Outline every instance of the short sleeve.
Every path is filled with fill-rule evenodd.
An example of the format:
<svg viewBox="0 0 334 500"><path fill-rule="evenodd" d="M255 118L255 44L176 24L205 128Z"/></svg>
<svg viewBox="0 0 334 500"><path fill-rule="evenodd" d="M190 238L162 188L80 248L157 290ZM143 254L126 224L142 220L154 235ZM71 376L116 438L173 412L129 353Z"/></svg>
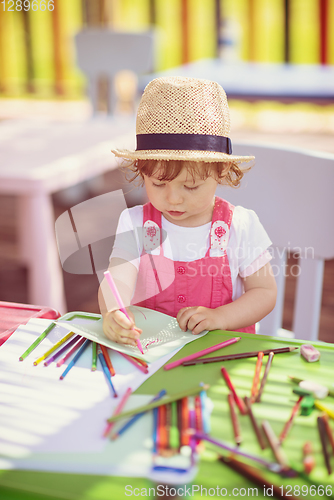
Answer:
<svg viewBox="0 0 334 500"><path fill-rule="evenodd" d="M142 245L140 242L141 238L138 238L138 230L141 230L143 223L143 206L135 206L122 212L120 216L117 228L115 241L110 258L120 258L131 262L138 270L139 268L140 257L142 252Z"/></svg>
<svg viewBox="0 0 334 500"><path fill-rule="evenodd" d="M272 242L260 221L256 213L252 210L237 206L234 210L231 228L233 228L233 245L230 251L234 253L232 260L237 264L238 270L238 274L242 275L244 271L262 255L270 246Z"/></svg>

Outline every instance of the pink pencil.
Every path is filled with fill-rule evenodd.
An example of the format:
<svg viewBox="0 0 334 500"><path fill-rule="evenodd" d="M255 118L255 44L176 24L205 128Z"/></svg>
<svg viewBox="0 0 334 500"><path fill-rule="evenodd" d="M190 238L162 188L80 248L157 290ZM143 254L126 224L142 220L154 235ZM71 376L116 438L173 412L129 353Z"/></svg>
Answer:
<svg viewBox="0 0 334 500"><path fill-rule="evenodd" d="M126 354L119 351L118 350L119 354L120 354L124 357L141 371L146 374L149 373L148 368L147 368L139 363L136 362L134 358Z"/></svg>
<svg viewBox="0 0 334 500"><path fill-rule="evenodd" d="M170 363L164 366L164 370L168 370L176 367L182 364L183 362L193 360L215 351L217 350L228 346L239 341L242 337L235 337L237 338L232 338L225 341L219 344L210 347L198 352L185 357L176 361Z"/></svg>
<svg viewBox="0 0 334 500"><path fill-rule="evenodd" d="M103 273L109 286L112 292L121 311L125 314L127 318L131 321L129 316L126 310L121 297L117 289L113 279L109 271L107 271ZM139 339L136 340L137 344L139 350L140 350L141 354L144 354L141 343Z"/></svg>
<svg viewBox="0 0 334 500"><path fill-rule="evenodd" d="M121 412L130 395L131 395L132 389L129 387L123 396L115 410L113 414L113 416L116 415ZM107 437L115 423L116 422L108 422L104 432L103 435L103 437Z"/></svg>
<svg viewBox="0 0 334 500"><path fill-rule="evenodd" d="M71 357L74 352L84 343L86 339L83 336L74 346L62 359L58 361L56 366L59 367L70 357Z"/></svg>

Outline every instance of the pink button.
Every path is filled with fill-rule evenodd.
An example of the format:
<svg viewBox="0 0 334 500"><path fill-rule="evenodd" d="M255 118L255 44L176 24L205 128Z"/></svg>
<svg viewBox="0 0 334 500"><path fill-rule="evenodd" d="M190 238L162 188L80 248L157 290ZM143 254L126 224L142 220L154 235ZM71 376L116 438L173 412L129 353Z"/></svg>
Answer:
<svg viewBox="0 0 334 500"><path fill-rule="evenodd" d="M184 303L186 301L186 297L184 295L180 295L177 297L177 301L180 303Z"/></svg>
<svg viewBox="0 0 334 500"><path fill-rule="evenodd" d="M185 274L186 270L185 267L181 266L180 265L177 269L177 273L180 274Z"/></svg>

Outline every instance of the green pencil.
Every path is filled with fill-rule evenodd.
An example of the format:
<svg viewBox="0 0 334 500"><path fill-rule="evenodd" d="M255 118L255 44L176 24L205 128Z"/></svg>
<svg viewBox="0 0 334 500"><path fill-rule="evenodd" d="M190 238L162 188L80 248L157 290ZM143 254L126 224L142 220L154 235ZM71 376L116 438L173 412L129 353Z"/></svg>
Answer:
<svg viewBox="0 0 334 500"><path fill-rule="evenodd" d="M19 358L19 361L23 361L42 341L48 334L56 325L55 321L54 323L53 321L42 333L33 343Z"/></svg>
<svg viewBox="0 0 334 500"><path fill-rule="evenodd" d="M179 430L177 424L178 420L177 409L177 402L175 401L171 403L171 423L169 431L169 440L170 448L174 449L178 449L179 447Z"/></svg>
<svg viewBox="0 0 334 500"><path fill-rule="evenodd" d="M207 390L210 386L206 384L204 385L199 385L195 387L161 399L139 407L113 416L107 420L110 423L121 419L127 417L132 416L138 413L145 412L160 406L165 405L186 397L198 394L203 390Z"/></svg>
<svg viewBox="0 0 334 500"><path fill-rule="evenodd" d="M97 344L96 342L92 342L92 364L91 371L95 371L97 368Z"/></svg>

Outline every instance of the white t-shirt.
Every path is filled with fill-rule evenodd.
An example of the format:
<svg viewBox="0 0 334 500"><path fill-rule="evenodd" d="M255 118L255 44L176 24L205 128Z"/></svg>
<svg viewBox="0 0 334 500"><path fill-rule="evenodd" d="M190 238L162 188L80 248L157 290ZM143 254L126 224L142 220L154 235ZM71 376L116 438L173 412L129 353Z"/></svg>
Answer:
<svg viewBox="0 0 334 500"><path fill-rule="evenodd" d="M226 251L228 255L231 273L233 290L233 301L243 294L243 278L255 272L271 260L271 256L267 249L271 245L271 241L255 212L237 205L234 209L230 230L228 243ZM163 248L164 256L173 260L189 262L203 258L208 250L210 243L210 236L211 222L198 227L185 227L176 225L166 220L162 214L162 226L163 234L166 234L166 238L163 242ZM115 242L111 257L115 257L130 261L138 269L143 248L142 239L138 238L133 228L143 228L143 205L128 208L122 212L119 220ZM219 249L210 249L210 256L220 256ZM131 238L122 237L122 234L132 234ZM158 250L151 253L158 253Z"/></svg>

